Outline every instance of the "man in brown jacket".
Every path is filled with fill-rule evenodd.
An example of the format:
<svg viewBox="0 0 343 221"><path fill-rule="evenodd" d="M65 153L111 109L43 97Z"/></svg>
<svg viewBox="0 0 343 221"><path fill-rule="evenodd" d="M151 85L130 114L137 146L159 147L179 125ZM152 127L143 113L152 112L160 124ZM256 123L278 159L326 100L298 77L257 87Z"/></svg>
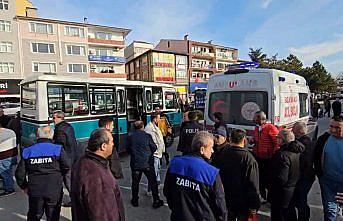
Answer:
<svg viewBox="0 0 343 221"><path fill-rule="evenodd" d="M106 128L101 128L93 131L90 137L86 154L73 166L72 175L71 195L72 203L72 217L73 221L125 221L125 213L120 190L118 185L109 168L108 162L107 158L112 154L113 148L113 139L111 134Z"/></svg>

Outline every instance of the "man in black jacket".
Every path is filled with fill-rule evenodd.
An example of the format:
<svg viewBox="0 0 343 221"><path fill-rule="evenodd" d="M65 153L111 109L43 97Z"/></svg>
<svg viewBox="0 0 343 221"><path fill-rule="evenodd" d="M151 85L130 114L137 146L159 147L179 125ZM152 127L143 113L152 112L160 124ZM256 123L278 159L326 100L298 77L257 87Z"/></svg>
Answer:
<svg viewBox="0 0 343 221"><path fill-rule="evenodd" d="M245 130L235 129L231 131L231 142L230 147L226 147L212 164L219 169L225 192L225 195L227 206L229 213L229 221L243 221L247 220L251 213L256 213L261 204L259 190L259 171L257 162L249 150L245 148L247 142Z"/></svg>
<svg viewBox="0 0 343 221"><path fill-rule="evenodd" d="M297 184L296 190L295 192L296 206L298 210L298 221L310 221L310 207L308 206L307 199L308 194L315 180L315 173L313 164L314 162L314 145L310 137L306 135L307 133L307 127L306 123L302 122L296 122L293 127L292 130L295 136L296 140L303 144L305 148L304 152L300 154L300 178Z"/></svg>
<svg viewBox="0 0 343 221"><path fill-rule="evenodd" d="M278 137L277 135L278 142L280 145L280 150L276 153L272 159L271 168L271 192L270 196L271 208L271 221L292 221L297 219L295 211L294 192L300 176L300 154L304 151L304 147L299 141L295 141L295 137L293 133L289 130L284 129L280 131Z"/></svg>
<svg viewBox="0 0 343 221"><path fill-rule="evenodd" d="M193 138L197 132L202 131L204 127L203 126L202 124L198 123L198 113L195 111L190 111L188 114L188 120L190 120L182 124L182 130L180 130L179 143L177 149L177 150L182 152L184 155L189 153L193 151L191 151L191 146Z"/></svg>
<svg viewBox="0 0 343 221"><path fill-rule="evenodd" d="M334 116L340 116L342 108L341 107L341 103L338 97L332 104L332 108L333 110Z"/></svg>
<svg viewBox="0 0 343 221"><path fill-rule="evenodd" d="M343 169L342 165L343 153L343 116L336 116L331 119L328 132L319 137L315 147L315 159L314 163L316 174L319 179L319 183L321 188L322 202L324 210L324 220L335 221L337 212L337 203L335 197L338 192L343 192Z"/></svg>
<svg viewBox="0 0 343 221"><path fill-rule="evenodd" d="M68 157L70 161L70 164L73 165L77 160L77 144L73 127L63 119L65 116L63 111L55 111L53 114L53 120L55 125L54 134L54 138L53 136L54 143L62 145L62 146ZM69 193L71 192L70 187L71 189L71 170L69 170L67 174L63 177L63 181ZM63 204L63 206L68 207L72 206L70 201L68 202Z"/></svg>
<svg viewBox="0 0 343 221"><path fill-rule="evenodd" d="M52 143L53 131L50 127L38 128L38 139L37 144L23 149L21 160L16 170L15 176L19 187L29 196L29 210L27 216L27 220L40 220L44 213L44 211L48 221L58 221L60 216L61 203L62 197L62 176L65 175L70 168L69 161L62 146L58 145Z"/></svg>
<svg viewBox="0 0 343 221"><path fill-rule="evenodd" d="M130 165L132 172L132 196L131 203L134 207L138 207L139 191L139 184L143 173L147 177L150 188L151 187L153 199L153 208L158 208L163 206L163 201L159 199L158 186L156 176L154 168L154 161L153 154L158 149L150 134L146 133L144 130L144 125L143 121L136 121L134 124L135 131L129 136L128 141L127 150L131 157L130 160Z"/></svg>
<svg viewBox="0 0 343 221"><path fill-rule="evenodd" d="M213 152L213 136L207 132L203 131L199 131L195 136L192 143L192 152L188 155L174 157L171 162L166 175L164 186L164 194L167 199L168 205L171 210L170 221L198 221L202 220L211 221L226 221L227 215L225 196L218 169L205 162L210 159Z"/></svg>
<svg viewBox="0 0 343 221"><path fill-rule="evenodd" d="M115 148L113 148L113 152L111 156L109 158L109 163L110 169L113 175L116 179L120 179L124 177L119 157L117 152ZM100 119L98 124L100 128L106 128L112 134L114 125L113 118L108 117L104 117Z"/></svg>
<svg viewBox="0 0 343 221"><path fill-rule="evenodd" d="M215 143L214 148L214 152L212 155L212 164L214 164L218 157L219 158L220 158L225 148L229 147L229 143L227 141L227 132L225 128L221 126L214 131L214 138L215 136L214 143Z"/></svg>

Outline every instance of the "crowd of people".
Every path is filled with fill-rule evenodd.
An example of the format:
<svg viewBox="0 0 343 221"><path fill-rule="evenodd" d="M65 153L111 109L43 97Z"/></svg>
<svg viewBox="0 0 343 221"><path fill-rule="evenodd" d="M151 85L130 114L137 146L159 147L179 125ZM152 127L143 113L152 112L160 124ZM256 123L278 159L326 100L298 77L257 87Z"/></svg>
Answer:
<svg viewBox="0 0 343 221"><path fill-rule="evenodd" d="M151 115L150 122L137 121L133 123L134 130L129 134L126 149L130 156L132 188L131 206L139 207L139 184L143 173L148 181L147 195L152 195L152 207L156 209L164 205L159 193L159 187L162 183L161 174L161 162L164 155L168 167L163 187L163 192L171 212L170 220L175 221L221 220L236 221L257 220L257 214L262 204L270 204L272 221L310 220L310 210L307 197L317 176L320 184L324 214L324 220L337 220L338 204L343 202L343 169L341 165L343 158L343 117L336 113L331 120L328 130L316 140L309 137L306 122L297 122L290 128L279 128L267 121L266 114L262 111L255 112L254 119L256 125L252 139L248 141L247 132L243 129L228 129L221 113L214 113L215 126L209 133L199 121L198 111L188 111L184 113L177 150L182 153L170 159L166 151L166 134L168 119L157 109ZM59 220L61 206L71 206L73 220L92 220L119 221L126 219L124 204L117 180L123 178L123 173L112 135L113 129L113 119L109 117L99 119L99 128L91 133L86 150L79 151L73 127L64 120L64 113L56 110L53 114L54 129L48 126L37 129L37 141L34 145L20 149L20 161L15 172L16 183L28 195L29 207L27 220L40 220L45 212L48 221ZM18 152L18 135L12 130L0 125L0 174L4 182L2 196L7 196L15 193L12 168L16 163ZM69 193L71 199L62 205L63 192L63 183Z"/></svg>

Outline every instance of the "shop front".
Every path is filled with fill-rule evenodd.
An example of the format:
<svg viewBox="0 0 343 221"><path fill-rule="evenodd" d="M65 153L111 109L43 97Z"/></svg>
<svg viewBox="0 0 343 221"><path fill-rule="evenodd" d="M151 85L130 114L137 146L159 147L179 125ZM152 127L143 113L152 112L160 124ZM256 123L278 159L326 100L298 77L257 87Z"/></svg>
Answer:
<svg viewBox="0 0 343 221"><path fill-rule="evenodd" d="M19 79L0 79L0 103L7 103L5 102L14 103L19 103L20 101L20 89L19 84L21 80Z"/></svg>

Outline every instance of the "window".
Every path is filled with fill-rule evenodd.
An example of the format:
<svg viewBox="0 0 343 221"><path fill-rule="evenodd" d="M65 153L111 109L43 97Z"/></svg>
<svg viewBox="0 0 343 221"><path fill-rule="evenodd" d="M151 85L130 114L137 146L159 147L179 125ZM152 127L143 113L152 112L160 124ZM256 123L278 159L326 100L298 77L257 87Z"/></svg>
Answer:
<svg viewBox="0 0 343 221"><path fill-rule="evenodd" d="M101 32L97 32L96 34L96 38L106 40L111 40L112 38L112 34L111 33Z"/></svg>
<svg viewBox="0 0 343 221"><path fill-rule="evenodd" d="M87 71L87 65L85 64L68 64L68 72L71 73L86 73Z"/></svg>
<svg viewBox="0 0 343 221"><path fill-rule="evenodd" d="M118 90L117 93L118 110L118 114L125 114L125 91L123 90Z"/></svg>
<svg viewBox="0 0 343 221"><path fill-rule="evenodd" d="M153 106L153 110L157 107L159 107L161 110L163 107L163 103L162 88L160 87L153 87L152 90L152 98Z"/></svg>
<svg viewBox="0 0 343 221"><path fill-rule="evenodd" d="M37 62L33 62L33 72L51 73L56 73L56 64L54 63L49 63Z"/></svg>
<svg viewBox="0 0 343 221"><path fill-rule="evenodd" d="M176 107L176 97L175 93L171 92L165 92L165 105L166 109L175 109Z"/></svg>
<svg viewBox="0 0 343 221"><path fill-rule="evenodd" d="M22 108L31 109L35 110L36 108L36 83L29 83L22 86L21 96L21 106Z"/></svg>
<svg viewBox="0 0 343 221"><path fill-rule="evenodd" d="M13 43L11 42L0 42L0 52L5 53L11 53L13 50Z"/></svg>
<svg viewBox="0 0 343 221"><path fill-rule="evenodd" d="M98 88L90 88L90 96L91 110L91 114L113 113L116 113L115 88L100 88L96 87Z"/></svg>
<svg viewBox="0 0 343 221"><path fill-rule="evenodd" d="M55 52L54 48L54 44L44 43L31 43L32 51L34 53L47 53L54 54Z"/></svg>
<svg viewBox="0 0 343 221"><path fill-rule="evenodd" d="M96 64L98 65L93 64L89 67L91 67L90 71L92 72L99 73L115 73L114 66L112 65L106 65Z"/></svg>
<svg viewBox="0 0 343 221"><path fill-rule="evenodd" d="M0 31L3 32L10 32L11 30L11 23L10 21L0 20Z"/></svg>
<svg viewBox="0 0 343 221"><path fill-rule="evenodd" d="M304 93L299 93L299 99L300 107L299 116L300 118L305 117L309 115L309 111L308 98L308 94Z"/></svg>
<svg viewBox="0 0 343 221"><path fill-rule="evenodd" d="M9 5L8 0L0 0L0 10L8 10L9 9Z"/></svg>
<svg viewBox="0 0 343 221"><path fill-rule="evenodd" d="M48 100L49 114L51 114L57 110L62 110L66 116L73 116L84 115L88 114L88 108L87 89L85 85L80 86L62 85L54 85L48 84Z"/></svg>
<svg viewBox="0 0 343 221"><path fill-rule="evenodd" d="M146 98L145 101L146 99L145 103L146 101L146 110L147 112L151 112L153 110L152 99L152 92L150 90L146 90L145 94Z"/></svg>
<svg viewBox="0 0 343 221"><path fill-rule="evenodd" d="M75 27L71 26L65 26L65 35L69 36L78 37L83 37L81 38L85 37L85 33L84 28Z"/></svg>
<svg viewBox="0 0 343 221"><path fill-rule="evenodd" d="M232 92L224 91L222 92L216 92L210 94L209 107L209 115L212 121L214 121L213 114L217 112L223 113L224 117L224 121L231 124L245 125L249 125L254 126L253 118L255 113L260 110L264 111L268 117L268 97L267 92L251 91L239 91Z"/></svg>
<svg viewBox="0 0 343 221"><path fill-rule="evenodd" d="M85 47L83 46L71 45L67 45L67 54L70 55L79 55L84 56L85 54Z"/></svg>
<svg viewBox="0 0 343 221"><path fill-rule="evenodd" d="M14 63L8 62L0 62L0 73L14 73Z"/></svg>
<svg viewBox="0 0 343 221"><path fill-rule="evenodd" d="M53 28L52 24L38 23L30 22L29 24L30 30L30 32L45 34L53 34Z"/></svg>

